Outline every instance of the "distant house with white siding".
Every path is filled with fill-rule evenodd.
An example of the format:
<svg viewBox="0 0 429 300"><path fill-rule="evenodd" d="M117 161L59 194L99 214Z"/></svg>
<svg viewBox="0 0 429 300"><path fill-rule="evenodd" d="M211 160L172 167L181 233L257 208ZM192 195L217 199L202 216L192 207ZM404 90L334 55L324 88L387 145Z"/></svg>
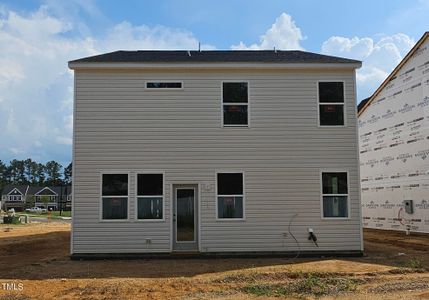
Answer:
<svg viewBox="0 0 429 300"><path fill-rule="evenodd" d="M420 232L429 232L429 33L427 31L370 98L364 100L359 106L359 127L363 223L364 227L381 229L398 230L408 230Z"/></svg>
<svg viewBox="0 0 429 300"><path fill-rule="evenodd" d="M362 65L359 61L299 51L118 51L68 62L74 72L73 214L71 249L72 257L109 256L115 254L175 253L183 251L202 254L293 253L360 255L363 249L361 227L356 108L355 70ZM317 238L317 244L309 238L311 231Z"/></svg>

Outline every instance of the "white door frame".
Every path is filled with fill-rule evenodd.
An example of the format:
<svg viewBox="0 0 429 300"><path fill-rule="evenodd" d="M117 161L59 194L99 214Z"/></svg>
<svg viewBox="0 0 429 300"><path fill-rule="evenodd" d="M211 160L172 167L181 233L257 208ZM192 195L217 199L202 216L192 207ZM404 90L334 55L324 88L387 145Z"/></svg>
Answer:
<svg viewBox="0 0 429 300"><path fill-rule="evenodd" d="M197 206L196 214L197 212L197 247L199 252L201 252L201 184L197 182L174 182L170 184L170 252L179 251L181 250L174 250L174 239L173 226L175 226L173 220L173 214L175 210L175 204L176 206L175 199L176 195L175 194L175 187L184 188L193 188L193 189L197 188L197 191L193 193L198 197L196 202Z"/></svg>

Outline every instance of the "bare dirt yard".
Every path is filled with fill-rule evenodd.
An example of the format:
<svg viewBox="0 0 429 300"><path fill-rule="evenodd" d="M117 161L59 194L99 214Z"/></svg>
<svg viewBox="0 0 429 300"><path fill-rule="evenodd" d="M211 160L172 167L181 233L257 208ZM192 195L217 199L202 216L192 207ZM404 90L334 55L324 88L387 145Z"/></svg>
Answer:
<svg viewBox="0 0 429 300"><path fill-rule="evenodd" d="M365 256L360 258L287 259L277 258L193 259L123 260L70 261L69 253L70 224L54 222L50 223L34 223L26 225L0 225L0 300L49 299L310 299L429 299L429 236L381 231L365 230Z"/></svg>

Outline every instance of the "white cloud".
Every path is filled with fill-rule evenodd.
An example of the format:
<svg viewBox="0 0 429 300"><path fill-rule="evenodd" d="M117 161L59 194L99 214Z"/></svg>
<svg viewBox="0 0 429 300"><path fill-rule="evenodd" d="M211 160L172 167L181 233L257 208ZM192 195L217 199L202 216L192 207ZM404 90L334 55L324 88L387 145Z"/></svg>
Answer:
<svg viewBox="0 0 429 300"><path fill-rule="evenodd" d="M192 33L188 31L180 29L167 27L159 25L152 27L144 25L138 26L134 26L128 22L123 21L112 28L105 39L99 41L98 48L104 51L111 51L121 49L131 50L146 49L198 49L198 41ZM215 48L213 46L205 44L200 47L207 50Z"/></svg>
<svg viewBox="0 0 429 300"><path fill-rule="evenodd" d="M272 49L275 47L276 49L289 50L301 50L303 49L300 43L304 38L299 27L297 27L291 16L286 13L282 13L275 21L269 29L260 38L259 44L253 44L248 46L241 42L237 45L230 46L232 50L249 50Z"/></svg>
<svg viewBox="0 0 429 300"><path fill-rule="evenodd" d="M65 145L72 145L72 138L70 137L62 136L58 136L56 139L56 141L58 144Z"/></svg>
<svg viewBox="0 0 429 300"><path fill-rule="evenodd" d="M18 148L12 147L8 150L11 150L9 151L15 155L23 154L24 152L23 150Z"/></svg>
<svg viewBox="0 0 429 300"><path fill-rule="evenodd" d="M322 44L322 53L332 55L356 59L363 61L363 67L357 71L358 101L371 95L381 83L391 72L415 43L413 39L403 33L399 33L389 36L382 36L375 40L369 37L360 38L356 37L351 38L335 36L330 38Z"/></svg>
<svg viewBox="0 0 429 300"><path fill-rule="evenodd" d="M1 51L0 66L0 140L11 147L0 147L0 159L5 160L30 157L44 161L54 159L66 163L71 159L72 115L72 94L73 74L67 67L67 61L78 58L119 49L198 49L198 39L189 31L161 26L134 26L126 21L113 26L103 37L95 37L90 34L82 34L82 23L77 24L71 19L62 16L61 6L56 6L42 6L38 10L25 15L2 8L0 15L0 47ZM87 12L90 16L99 14L94 7ZM212 49L211 45L202 45L202 49ZM81 6L83 1L78 0L77 3ZM55 12L61 16L56 18Z"/></svg>

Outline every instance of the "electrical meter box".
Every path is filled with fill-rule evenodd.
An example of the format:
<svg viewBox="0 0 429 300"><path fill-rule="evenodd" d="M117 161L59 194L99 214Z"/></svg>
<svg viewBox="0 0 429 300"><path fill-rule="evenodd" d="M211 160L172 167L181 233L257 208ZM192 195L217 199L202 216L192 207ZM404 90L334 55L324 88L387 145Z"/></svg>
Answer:
<svg viewBox="0 0 429 300"><path fill-rule="evenodd" d="M413 214L414 210L413 212L413 200L404 200L403 202L404 204L405 212L409 214Z"/></svg>

